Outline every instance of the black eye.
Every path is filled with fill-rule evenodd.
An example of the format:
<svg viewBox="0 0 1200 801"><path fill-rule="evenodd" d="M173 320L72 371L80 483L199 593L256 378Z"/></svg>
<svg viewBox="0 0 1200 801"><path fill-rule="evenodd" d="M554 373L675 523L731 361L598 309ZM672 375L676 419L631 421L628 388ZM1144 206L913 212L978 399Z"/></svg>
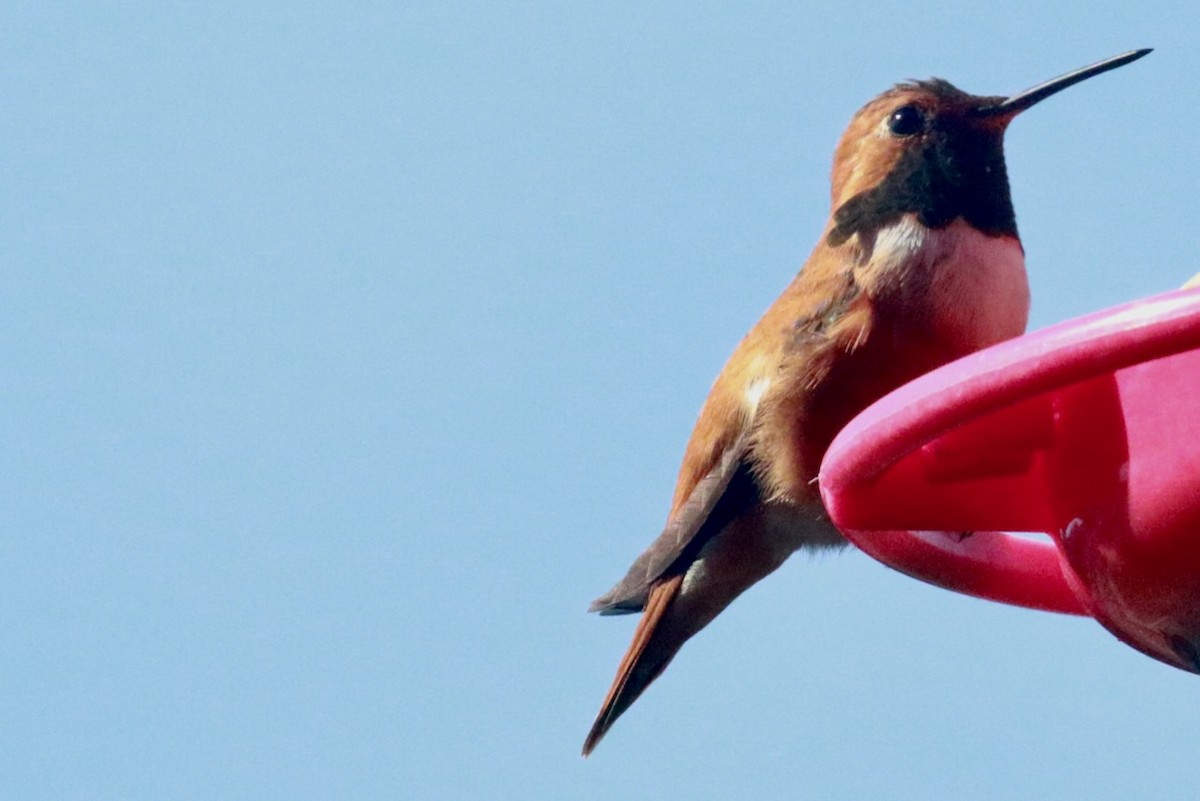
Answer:
<svg viewBox="0 0 1200 801"><path fill-rule="evenodd" d="M920 110L916 106L906 105L897 109L888 117L887 124L890 132L897 137L905 137L913 135L921 131L924 125L924 120Z"/></svg>

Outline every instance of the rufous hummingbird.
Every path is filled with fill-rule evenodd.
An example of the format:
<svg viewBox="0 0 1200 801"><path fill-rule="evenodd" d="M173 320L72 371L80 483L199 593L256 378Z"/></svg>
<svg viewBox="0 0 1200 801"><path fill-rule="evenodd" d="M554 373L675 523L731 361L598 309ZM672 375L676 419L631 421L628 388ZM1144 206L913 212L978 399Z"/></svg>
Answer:
<svg viewBox="0 0 1200 801"><path fill-rule="evenodd" d="M820 462L832 438L851 418L884 394L936 367L1025 331L1030 295L1005 166L1002 136L1019 113L1065 88L1149 54L1144 48L1066 74L1011 97L970 95L941 79L902 83L875 98L856 113L835 150L832 174L832 213L816 247L796 277L739 344L712 387L687 445L664 532L635 561L624 578L590 607L601 614L644 613L582 749L587 756L613 723L666 667L679 649L746 589L779 567L793 551L845 545L844 539L826 517L816 485Z"/></svg>

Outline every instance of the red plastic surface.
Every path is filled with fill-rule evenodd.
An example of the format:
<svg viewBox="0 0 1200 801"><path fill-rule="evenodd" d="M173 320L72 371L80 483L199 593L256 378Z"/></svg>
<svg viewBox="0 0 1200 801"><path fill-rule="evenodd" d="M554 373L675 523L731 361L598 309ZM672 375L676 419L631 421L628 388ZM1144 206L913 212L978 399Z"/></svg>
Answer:
<svg viewBox="0 0 1200 801"><path fill-rule="evenodd" d="M1060 612L1092 615L1127 643L1177 667L1200 672L1200 425L1191 409L1200 401L1200 289L1169 293L1063 323L974 354L906 385L864 411L838 435L825 457L820 476L822 496L834 521L858 547L898 570L941 586L994 600ZM1000 532L1038 532L1049 536L1033 539Z"/></svg>

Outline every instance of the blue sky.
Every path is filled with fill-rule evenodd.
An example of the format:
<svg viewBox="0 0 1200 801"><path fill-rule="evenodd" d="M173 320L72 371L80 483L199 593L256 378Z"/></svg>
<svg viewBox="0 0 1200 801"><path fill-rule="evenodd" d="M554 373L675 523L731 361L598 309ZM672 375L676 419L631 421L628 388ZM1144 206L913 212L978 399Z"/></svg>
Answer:
<svg viewBox="0 0 1200 801"><path fill-rule="evenodd" d="M1176 286L1196 271L1196 184L1200 169L1200 21L1192 3L1013 3L689 4L7 4L0 12L0 409L0 795L11 798L864 798L1190 797L1200 714L1196 678L1141 657L1090 621L1003 607L921 585L856 554L795 558L699 635L586 762L577 753L634 623L583 614L661 528L683 446L707 389L731 348L801 265L826 218L831 149L855 109L896 80L939 75L974 93L1009 93L1131 47L1156 47L1144 61L1069 90L1019 119L1008 134L1008 167L1034 295L1033 328Z"/></svg>

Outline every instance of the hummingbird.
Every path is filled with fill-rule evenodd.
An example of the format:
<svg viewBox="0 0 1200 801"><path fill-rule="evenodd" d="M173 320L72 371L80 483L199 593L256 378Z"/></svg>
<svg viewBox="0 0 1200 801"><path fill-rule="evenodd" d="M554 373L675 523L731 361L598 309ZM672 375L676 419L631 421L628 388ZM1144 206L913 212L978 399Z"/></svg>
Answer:
<svg viewBox="0 0 1200 801"><path fill-rule="evenodd" d="M855 114L835 149L831 180L831 214L815 248L794 279L738 345L714 383L687 444L664 531L632 564L625 578L589 607L601 615L643 613L582 750L587 757L614 722L669 665L678 650L745 590L778 568L795 550L836 548L847 543L824 512L817 485L819 465L832 439L851 418L885 394L936 367L1024 332L1031 298L1002 151L1006 128L1019 113L1071 85L1135 61L1152 51L1143 48L1100 61L1008 97L971 95L940 79L900 83L876 97Z"/></svg>

